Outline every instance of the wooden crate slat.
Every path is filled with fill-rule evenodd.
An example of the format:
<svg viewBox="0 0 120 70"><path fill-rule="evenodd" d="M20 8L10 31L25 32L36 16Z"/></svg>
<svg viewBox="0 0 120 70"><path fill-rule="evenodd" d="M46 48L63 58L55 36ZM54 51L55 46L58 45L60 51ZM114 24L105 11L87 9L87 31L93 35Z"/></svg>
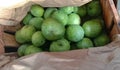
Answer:
<svg viewBox="0 0 120 70"><path fill-rule="evenodd" d="M116 24L115 23L110 33L111 40L114 40L113 36L114 38L114 35L119 34L119 31Z"/></svg>
<svg viewBox="0 0 120 70"><path fill-rule="evenodd" d="M111 10L109 3L108 5L108 0L101 0L101 4L103 12L104 19L106 24L107 29L110 30L112 25L113 15L112 11Z"/></svg>
<svg viewBox="0 0 120 70"><path fill-rule="evenodd" d="M118 12L116 8L113 0L108 0L109 2L108 3L110 6L112 12L114 16L114 19L113 17L114 23L115 23L117 27L116 27L118 30L120 34L120 17Z"/></svg>
<svg viewBox="0 0 120 70"><path fill-rule="evenodd" d="M3 38L2 40L3 36L3 28L4 27L0 26L0 54L6 53L5 52L4 45Z"/></svg>
<svg viewBox="0 0 120 70"><path fill-rule="evenodd" d="M10 34L4 33L3 32L3 36L4 46L17 47L20 45L16 42L15 37L15 36Z"/></svg>
<svg viewBox="0 0 120 70"><path fill-rule="evenodd" d="M15 33L15 32L19 30L22 26L23 25L19 24L15 26L4 26L4 31L9 32Z"/></svg>

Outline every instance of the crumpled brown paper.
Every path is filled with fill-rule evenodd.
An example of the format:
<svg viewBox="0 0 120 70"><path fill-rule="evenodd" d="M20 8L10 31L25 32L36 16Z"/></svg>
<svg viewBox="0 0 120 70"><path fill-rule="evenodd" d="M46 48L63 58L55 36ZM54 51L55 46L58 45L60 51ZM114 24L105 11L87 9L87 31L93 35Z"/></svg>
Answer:
<svg viewBox="0 0 120 70"><path fill-rule="evenodd" d="M1 55L0 56L0 68L12 61L16 59L17 58L18 58L17 54L15 53L6 53Z"/></svg>
<svg viewBox="0 0 120 70"><path fill-rule="evenodd" d="M120 36L118 37L116 37L115 41L114 41L111 43L105 46L98 47L96 48L92 48L80 50L76 50L64 52L43 52L30 55L22 57L13 61L10 63L6 65L2 68L0 70L119 70L120 68Z"/></svg>
<svg viewBox="0 0 120 70"><path fill-rule="evenodd" d="M1 6L0 4L0 24L5 25L11 25L11 26L19 24L20 22L25 16L29 10L31 5L36 4L38 4L44 7L55 7L70 6L80 6L85 4L91 1L92 0L23 0L19 2L15 3L17 4L12 3L14 4L10 6ZM10 1L6 2L9 3L9 2Z"/></svg>

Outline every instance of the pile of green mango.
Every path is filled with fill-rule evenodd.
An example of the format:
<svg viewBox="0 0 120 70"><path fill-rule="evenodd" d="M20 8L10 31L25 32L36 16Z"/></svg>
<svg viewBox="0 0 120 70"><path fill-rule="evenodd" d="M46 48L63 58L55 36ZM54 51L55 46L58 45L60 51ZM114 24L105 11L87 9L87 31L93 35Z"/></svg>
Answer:
<svg viewBox="0 0 120 70"><path fill-rule="evenodd" d="M18 48L18 55L21 56L27 55L31 54L45 51L50 52L60 52L72 50L77 49L85 49L93 47L103 46L109 43L110 41L110 39L107 33L107 30L106 30L104 21L102 15L102 11L99 0L94 0L96 1L92 1L87 4L80 6L74 6L56 7L43 7L39 5L32 5L29 11L22 21L23 27L15 33L15 38L18 43L22 45Z"/></svg>

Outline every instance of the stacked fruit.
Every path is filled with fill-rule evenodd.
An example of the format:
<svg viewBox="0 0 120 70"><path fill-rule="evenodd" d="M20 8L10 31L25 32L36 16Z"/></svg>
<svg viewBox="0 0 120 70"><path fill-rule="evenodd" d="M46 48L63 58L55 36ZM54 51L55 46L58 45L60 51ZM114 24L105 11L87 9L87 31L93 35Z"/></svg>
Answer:
<svg viewBox="0 0 120 70"><path fill-rule="evenodd" d="M85 5L78 7L71 6L61 7L48 7L44 8L39 5L33 5L27 15L24 17L23 22L23 27L19 30L16 32L15 37L17 42L21 44L22 45L18 48L18 52L19 56L21 56L35 53L43 51L58 52L66 51L76 49L81 49L88 48L96 46L102 46L108 44L110 41L108 36L106 32L105 26L102 17L101 9L99 1L93 1Z"/></svg>

